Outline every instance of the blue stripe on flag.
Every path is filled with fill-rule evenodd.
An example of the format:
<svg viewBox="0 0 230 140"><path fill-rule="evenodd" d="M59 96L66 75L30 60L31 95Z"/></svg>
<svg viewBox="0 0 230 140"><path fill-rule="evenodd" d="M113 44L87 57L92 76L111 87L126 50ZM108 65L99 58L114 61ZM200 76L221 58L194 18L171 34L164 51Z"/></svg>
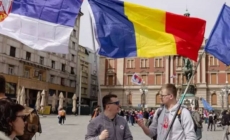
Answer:
<svg viewBox="0 0 230 140"><path fill-rule="evenodd" d="M12 8L11 13L12 13L33 18L38 19L57 24L61 24L61 25L73 27L75 23L75 21L81 7L82 1L84 0L14 0L12 6Z"/></svg>
<svg viewBox="0 0 230 140"><path fill-rule="evenodd" d="M214 56L218 59L225 64L229 66L230 64L230 23L230 7L224 4L222 9L218 18L211 34L208 40L207 44L205 48L205 51Z"/></svg>

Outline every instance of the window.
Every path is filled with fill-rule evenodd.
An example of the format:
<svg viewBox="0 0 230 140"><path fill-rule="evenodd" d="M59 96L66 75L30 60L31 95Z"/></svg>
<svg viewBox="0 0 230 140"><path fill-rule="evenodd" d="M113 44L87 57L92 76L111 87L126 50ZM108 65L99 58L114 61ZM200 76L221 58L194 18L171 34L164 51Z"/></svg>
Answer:
<svg viewBox="0 0 230 140"><path fill-rule="evenodd" d="M142 77L141 75L142 79L145 83L145 84L149 83L147 81L147 75L142 75Z"/></svg>
<svg viewBox="0 0 230 140"><path fill-rule="evenodd" d="M87 92L87 88L82 87L81 90L81 94L85 94L86 96Z"/></svg>
<svg viewBox="0 0 230 140"><path fill-rule="evenodd" d="M214 73L209 74L211 75L210 83L213 84L217 84L217 75L218 74Z"/></svg>
<svg viewBox="0 0 230 140"><path fill-rule="evenodd" d="M148 68L149 66L149 59L141 59L141 68Z"/></svg>
<svg viewBox="0 0 230 140"><path fill-rule="evenodd" d="M109 75L108 78L108 84L109 86L113 86L114 84L114 76L113 75Z"/></svg>
<svg viewBox="0 0 230 140"><path fill-rule="evenodd" d="M227 73L226 81L230 82L230 73Z"/></svg>
<svg viewBox="0 0 230 140"><path fill-rule="evenodd" d="M177 80L177 84L182 84L182 76L184 76L180 73L178 73L176 78Z"/></svg>
<svg viewBox="0 0 230 140"><path fill-rule="evenodd" d="M75 57L76 56L72 54L71 57L71 59L74 63Z"/></svg>
<svg viewBox="0 0 230 140"><path fill-rule="evenodd" d="M65 86L65 79L63 78L61 78L61 85L64 86Z"/></svg>
<svg viewBox="0 0 230 140"><path fill-rule="evenodd" d="M155 81L156 85L161 85L162 83L162 78L161 74L156 74L155 77Z"/></svg>
<svg viewBox="0 0 230 140"><path fill-rule="evenodd" d="M6 82L5 89L6 90L5 93L8 94L12 94L16 95L16 90L17 84L13 83Z"/></svg>
<svg viewBox="0 0 230 140"><path fill-rule="evenodd" d="M55 68L55 61L51 60L51 66L54 70Z"/></svg>
<svg viewBox="0 0 230 140"><path fill-rule="evenodd" d="M182 63L183 57L179 56L177 56L177 67L181 67L182 65Z"/></svg>
<svg viewBox="0 0 230 140"><path fill-rule="evenodd" d="M10 56L15 57L16 55L16 48L12 46L10 48Z"/></svg>
<svg viewBox="0 0 230 140"><path fill-rule="evenodd" d="M75 87L75 81L74 80L70 80L70 87Z"/></svg>
<svg viewBox="0 0 230 140"><path fill-rule="evenodd" d="M72 49L75 49L75 42L72 42Z"/></svg>
<svg viewBox="0 0 230 140"><path fill-rule="evenodd" d="M65 71L65 66L67 65L63 64L62 63L62 68L61 68L64 73Z"/></svg>
<svg viewBox="0 0 230 140"><path fill-rule="evenodd" d="M31 59L31 53L30 52L26 52L26 60L30 61Z"/></svg>
<svg viewBox="0 0 230 140"><path fill-rule="evenodd" d="M183 79L182 77L183 81L182 80L183 84L187 83L186 76L185 77L182 73L182 75Z"/></svg>
<svg viewBox="0 0 230 140"><path fill-rule="evenodd" d="M135 64L134 60L130 59L132 60L128 59L130 60L127 60L127 63L126 68L135 68L134 62Z"/></svg>
<svg viewBox="0 0 230 140"><path fill-rule="evenodd" d="M130 92L127 96L127 103L128 105L132 105L132 94Z"/></svg>
<svg viewBox="0 0 230 140"><path fill-rule="evenodd" d="M24 76L27 78L30 78L30 70L27 70L27 68L24 72Z"/></svg>
<svg viewBox="0 0 230 140"><path fill-rule="evenodd" d="M115 63L114 59L108 59L108 68L110 69L114 68L114 61Z"/></svg>
<svg viewBox="0 0 230 140"><path fill-rule="evenodd" d="M132 85L131 78L132 80L132 75L128 75L127 80L127 85Z"/></svg>
<svg viewBox="0 0 230 140"><path fill-rule="evenodd" d="M157 94L156 95L156 105L160 105L161 103L161 97L159 93Z"/></svg>
<svg viewBox="0 0 230 140"><path fill-rule="evenodd" d="M212 56L209 56L209 66L217 66L218 64L218 60Z"/></svg>
<svg viewBox="0 0 230 140"><path fill-rule="evenodd" d="M157 67L163 67L163 62L162 58L155 58L154 61L154 66Z"/></svg>
<svg viewBox="0 0 230 140"><path fill-rule="evenodd" d="M14 73L14 66L13 65L9 65L8 70L8 74L13 75Z"/></svg>
<svg viewBox="0 0 230 140"><path fill-rule="evenodd" d="M40 64L44 64L44 57L40 56Z"/></svg>
<svg viewBox="0 0 230 140"><path fill-rule="evenodd" d="M66 54L64 54L63 53L62 58L66 58Z"/></svg>
<svg viewBox="0 0 230 140"><path fill-rule="evenodd" d="M213 93L211 96L211 105L217 105L217 97L216 93Z"/></svg>
<svg viewBox="0 0 230 140"><path fill-rule="evenodd" d="M42 73L39 73L38 78L38 80L42 81L43 80L42 75L43 77Z"/></svg>
<svg viewBox="0 0 230 140"><path fill-rule="evenodd" d="M54 83L55 77L54 75L50 75L50 83Z"/></svg>
<svg viewBox="0 0 230 140"><path fill-rule="evenodd" d="M71 74L75 74L74 69L74 67L71 67Z"/></svg>

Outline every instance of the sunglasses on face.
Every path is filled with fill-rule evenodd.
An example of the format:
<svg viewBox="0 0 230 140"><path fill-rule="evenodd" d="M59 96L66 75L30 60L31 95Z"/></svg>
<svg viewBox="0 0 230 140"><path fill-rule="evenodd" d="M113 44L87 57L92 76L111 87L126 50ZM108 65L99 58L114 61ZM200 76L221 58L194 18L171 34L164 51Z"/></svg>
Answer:
<svg viewBox="0 0 230 140"><path fill-rule="evenodd" d="M119 105L119 101L115 102L107 103L110 104Z"/></svg>
<svg viewBox="0 0 230 140"><path fill-rule="evenodd" d="M15 117L20 117L25 123L27 119L27 116L24 115L20 115Z"/></svg>

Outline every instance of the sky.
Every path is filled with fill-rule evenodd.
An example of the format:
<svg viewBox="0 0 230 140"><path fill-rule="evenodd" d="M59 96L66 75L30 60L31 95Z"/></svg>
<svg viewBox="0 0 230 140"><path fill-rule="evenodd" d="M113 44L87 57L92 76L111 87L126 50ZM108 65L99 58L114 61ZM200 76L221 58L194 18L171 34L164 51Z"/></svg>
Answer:
<svg viewBox="0 0 230 140"><path fill-rule="evenodd" d="M124 0L126 1L141 5L150 7L151 8L155 8L178 14L182 14L183 15L186 11L186 7L191 17L197 17L206 20L206 27L205 38L208 38L211 31L215 23L223 4L226 2L227 5L230 6L230 0ZM85 14L81 17L80 26L80 31L79 44L83 46L88 48L92 48L93 44L91 27L89 14L88 9L88 4L87 0L84 0L81 11Z"/></svg>

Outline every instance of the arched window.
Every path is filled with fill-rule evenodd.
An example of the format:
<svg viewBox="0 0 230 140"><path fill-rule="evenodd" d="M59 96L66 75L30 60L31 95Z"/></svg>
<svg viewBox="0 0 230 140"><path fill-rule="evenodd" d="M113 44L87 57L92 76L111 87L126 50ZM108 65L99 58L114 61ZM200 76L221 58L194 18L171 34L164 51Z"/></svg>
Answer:
<svg viewBox="0 0 230 140"><path fill-rule="evenodd" d="M211 96L211 105L217 105L217 97L216 93L213 93Z"/></svg>
<svg viewBox="0 0 230 140"><path fill-rule="evenodd" d="M128 105L132 105L132 94L130 92L127 96L127 101Z"/></svg>
<svg viewBox="0 0 230 140"><path fill-rule="evenodd" d="M161 104L161 98L159 93L157 93L156 96L156 103L157 105Z"/></svg>
<svg viewBox="0 0 230 140"><path fill-rule="evenodd" d="M142 93L141 96L141 104L145 104L146 102L146 98L145 94Z"/></svg>

